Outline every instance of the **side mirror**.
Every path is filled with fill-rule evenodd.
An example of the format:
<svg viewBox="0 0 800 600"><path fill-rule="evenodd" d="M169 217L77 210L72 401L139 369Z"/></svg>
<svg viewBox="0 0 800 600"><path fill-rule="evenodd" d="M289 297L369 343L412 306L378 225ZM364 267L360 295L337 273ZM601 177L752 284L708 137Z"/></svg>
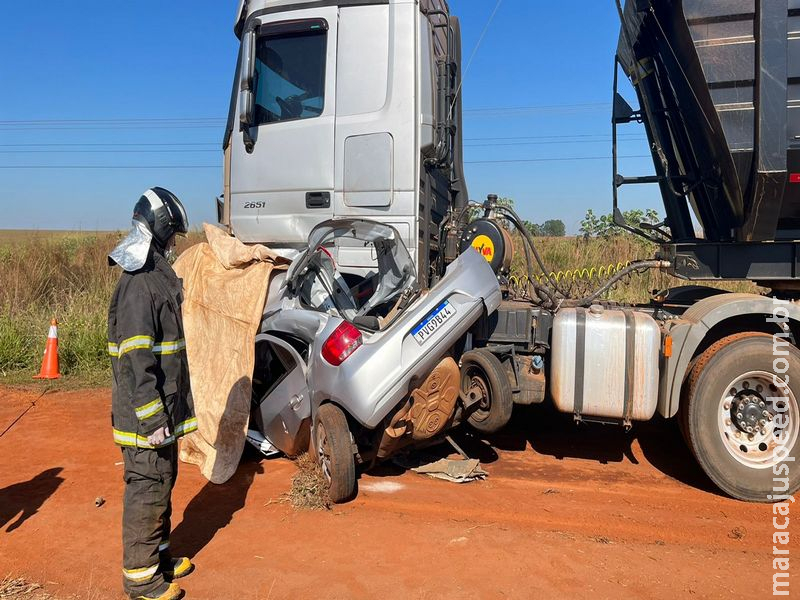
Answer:
<svg viewBox="0 0 800 600"><path fill-rule="evenodd" d="M253 87L255 64L255 41L256 35L255 30L249 29L244 34L242 40L242 54L239 99L239 110L240 132L250 128L254 121L254 110L255 100Z"/></svg>
<svg viewBox="0 0 800 600"><path fill-rule="evenodd" d="M638 119L638 114L619 93L615 92L614 98L612 119L614 123L620 124L621 123L628 123L634 120Z"/></svg>

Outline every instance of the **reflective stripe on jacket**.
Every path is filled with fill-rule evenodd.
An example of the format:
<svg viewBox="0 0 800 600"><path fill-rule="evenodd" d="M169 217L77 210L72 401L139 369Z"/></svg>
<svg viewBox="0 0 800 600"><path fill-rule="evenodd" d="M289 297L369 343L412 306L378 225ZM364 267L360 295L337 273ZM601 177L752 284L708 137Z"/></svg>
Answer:
<svg viewBox="0 0 800 600"><path fill-rule="evenodd" d="M181 283L169 264L160 254L153 252L143 269L133 272L123 272L111 300L108 322L108 351L111 358L113 375L112 404L112 421L114 442L120 445L152 449L146 438L160 427L167 425L171 434L163 444L171 444L179 437L197 429L197 421L194 416L180 307L182 302Z"/></svg>

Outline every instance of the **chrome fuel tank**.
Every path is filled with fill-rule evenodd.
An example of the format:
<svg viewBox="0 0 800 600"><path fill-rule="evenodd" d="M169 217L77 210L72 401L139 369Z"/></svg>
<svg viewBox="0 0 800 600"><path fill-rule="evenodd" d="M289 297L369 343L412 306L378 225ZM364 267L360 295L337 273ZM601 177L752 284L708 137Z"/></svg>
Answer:
<svg viewBox="0 0 800 600"><path fill-rule="evenodd" d="M554 402L560 411L591 417L621 419L625 421L650 419L656 410L658 394L660 330L655 320L646 313L629 310L613 310L594 305L589 308L564 308L557 313L553 323L551 374L551 389Z"/></svg>

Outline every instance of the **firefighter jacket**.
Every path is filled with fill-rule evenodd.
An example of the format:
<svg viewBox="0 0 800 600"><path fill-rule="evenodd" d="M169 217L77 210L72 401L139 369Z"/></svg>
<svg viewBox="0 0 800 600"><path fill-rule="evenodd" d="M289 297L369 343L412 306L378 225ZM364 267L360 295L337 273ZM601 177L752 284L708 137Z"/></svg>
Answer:
<svg viewBox="0 0 800 600"><path fill-rule="evenodd" d="M163 445L173 444L178 437L197 429L197 420L194 416L181 313L181 282L165 258L156 252L152 252L143 268L133 272L123 272L112 298L108 318L108 350L111 357L113 376L112 401L112 421L114 442L119 445L141 448L152 448L146 438L160 427L168 426L170 434Z"/></svg>

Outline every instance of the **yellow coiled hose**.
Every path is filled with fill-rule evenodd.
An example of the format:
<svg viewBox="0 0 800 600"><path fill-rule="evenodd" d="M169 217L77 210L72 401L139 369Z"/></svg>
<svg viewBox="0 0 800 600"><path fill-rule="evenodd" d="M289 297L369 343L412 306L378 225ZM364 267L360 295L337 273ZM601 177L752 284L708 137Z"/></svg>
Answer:
<svg viewBox="0 0 800 600"><path fill-rule="evenodd" d="M564 282L589 282L593 280L600 281L607 279L628 266L630 261L605 265L598 267L579 268L549 273L550 278L559 283ZM514 275L509 278L509 284L513 287L527 286L530 282L528 275L516 276ZM543 273L535 276L537 283L547 283L547 276Z"/></svg>

